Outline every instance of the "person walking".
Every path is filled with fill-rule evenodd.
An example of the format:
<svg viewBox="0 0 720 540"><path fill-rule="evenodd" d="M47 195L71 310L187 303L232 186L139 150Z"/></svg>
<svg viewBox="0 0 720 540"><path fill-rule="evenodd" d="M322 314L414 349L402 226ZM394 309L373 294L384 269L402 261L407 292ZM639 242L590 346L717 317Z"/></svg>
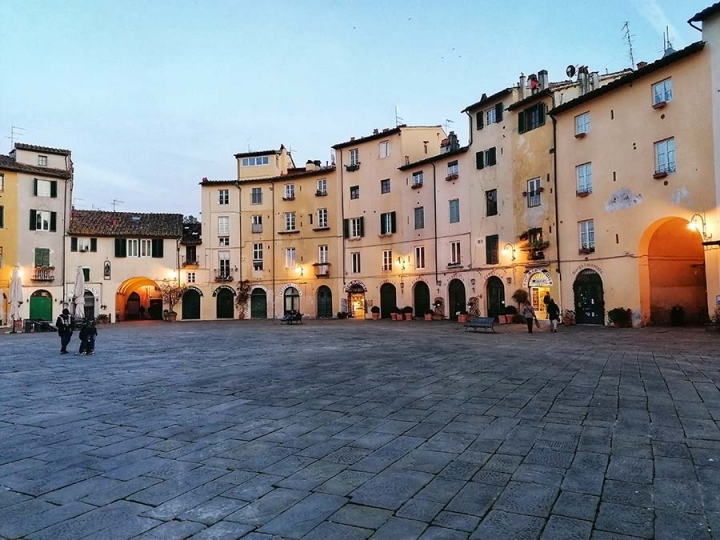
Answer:
<svg viewBox="0 0 720 540"><path fill-rule="evenodd" d="M557 332L557 328L560 317L560 308L551 297L548 303L546 309L551 325L551 332Z"/></svg>
<svg viewBox="0 0 720 540"><path fill-rule="evenodd" d="M57 330L61 340L61 347L60 354L68 354L67 347L71 339L73 333L72 326L72 322L69 311L66 307L59 316L56 321Z"/></svg>
<svg viewBox="0 0 720 540"><path fill-rule="evenodd" d="M539 322L537 321L535 311L531 304L529 300L525 302L522 314L525 318L528 330L529 333L533 333L533 325L537 324L539 328Z"/></svg>

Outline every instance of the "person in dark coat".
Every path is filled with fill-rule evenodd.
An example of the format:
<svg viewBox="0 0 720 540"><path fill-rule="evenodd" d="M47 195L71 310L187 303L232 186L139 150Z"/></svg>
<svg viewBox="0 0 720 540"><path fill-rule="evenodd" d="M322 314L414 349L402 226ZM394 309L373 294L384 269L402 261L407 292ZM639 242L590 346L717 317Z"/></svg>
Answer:
<svg viewBox="0 0 720 540"><path fill-rule="evenodd" d="M548 303L546 309L549 318L551 323L551 332L557 332L557 328L560 317L560 308L551 297Z"/></svg>
<svg viewBox="0 0 720 540"><path fill-rule="evenodd" d="M92 321L81 328L79 335L81 341L78 355L84 354L89 355L93 355L94 351L95 339L97 335L97 329Z"/></svg>
<svg viewBox="0 0 720 540"><path fill-rule="evenodd" d="M60 354L68 354L67 347L71 339L73 333L72 326L72 321L69 310L65 308L56 320L56 325L61 341L61 347Z"/></svg>

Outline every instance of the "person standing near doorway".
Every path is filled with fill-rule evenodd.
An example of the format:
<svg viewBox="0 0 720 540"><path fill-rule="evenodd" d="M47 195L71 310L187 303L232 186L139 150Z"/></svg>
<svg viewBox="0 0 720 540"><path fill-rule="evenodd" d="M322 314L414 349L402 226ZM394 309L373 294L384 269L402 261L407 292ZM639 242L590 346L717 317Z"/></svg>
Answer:
<svg viewBox="0 0 720 540"><path fill-rule="evenodd" d="M71 339L73 331L72 328L72 322L69 311L66 307L57 318L56 324L61 341L61 354L68 354L67 347Z"/></svg>
<svg viewBox="0 0 720 540"><path fill-rule="evenodd" d="M531 304L529 300L525 302L522 314L525 318L528 330L529 333L533 333L533 326L537 321L535 311Z"/></svg>
<svg viewBox="0 0 720 540"><path fill-rule="evenodd" d="M146 311L145 307L141 304L139 307L139 316L140 320L144 320L145 318Z"/></svg>
<svg viewBox="0 0 720 540"><path fill-rule="evenodd" d="M546 309L551 325L551 332L557 332L557 328L560 316L560 308L551 297L547 304Z"/></svg>

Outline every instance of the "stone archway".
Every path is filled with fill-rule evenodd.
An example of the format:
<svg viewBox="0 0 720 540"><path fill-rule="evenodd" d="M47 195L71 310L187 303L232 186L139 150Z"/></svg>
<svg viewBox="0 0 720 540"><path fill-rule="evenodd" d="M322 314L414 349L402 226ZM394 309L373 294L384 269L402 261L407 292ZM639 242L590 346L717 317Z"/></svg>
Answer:
<svg viewBox="0 0 720 540"><path fill-rule="evenodd" d="M116 317L118 321L123 320L138 320L142 318L161 320L162 318L163 305L160 290L156 282L146 277L139 276L130 278L122 282L118 288L116 294Z"/></svg>

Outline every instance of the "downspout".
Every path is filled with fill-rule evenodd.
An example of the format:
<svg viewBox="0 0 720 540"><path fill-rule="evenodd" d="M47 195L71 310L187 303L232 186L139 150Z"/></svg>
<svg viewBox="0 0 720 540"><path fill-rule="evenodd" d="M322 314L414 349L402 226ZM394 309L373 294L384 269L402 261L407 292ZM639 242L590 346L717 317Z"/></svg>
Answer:
<svg viewBox="0 0 720 540"><path fill-rule="evenodd" d="M344 185L344 168L342 163L343 153L341 148L339 154L339 160L335 159L340 165L335 167L340 173L340 191L341 213L342 249L341 252L341 271L343 291L344 292L346 282L345 275L346 277L345 268L345 253L346 247L345 245L346 241L344 233L345 214L344 199L344 194L345 190ZM338 157L336 152L336 158Z"/></svg>
<svg viewBox="0 0 720 540"><path fill-rule="evenodd" d="M242 254L243 244L244 246L242 231L242 189L238 180L237 182L236 180L235 185L238 190L239 194L238 215L239 213L239 240L240 238L239 247L239 269L238 282L242 282L243 270L242 262L243 260Z"/></svg>
<svg viewBox="0 0 720 540"><path fill-rule="evenodd" d="M276 285L276 265L277 261L275 256L276 252L276 245L275 222L276 221L275 210L274 181L270 180L270 190L272 198L272 217L271 221L272 225L272 258L273 262L272 269L272 303L273 319L276 319L276 293L275 289Z"/></svg>
<svg viewBox="0 0 720 540"><path fill-rule="evenodd" d="M434 246L435 279L437 288L439 285L438 258L438 249L437 216L437 201L436 178L436 168L434 162L430 162L433 168L433 206L434 228L433 234Z"/></svg>
<svg viewBox="0 0 720 540"><path fill-rule="evenodd" d="M553 123L553 184L555 208L555 228L556 244L557 260L558 288L558 305L562 305L562 275L560 267L561 258L560 253L559 217L558 202L557 175L557 121L554 115L550 115ZM550 97L551 97L554 109L556 105L555 102L555 96L551 93Z"/></svg>
<svg viewBox="0 0 720 540"><path fill-rule="evenodd" d="M62 301L66 302L66 246L67 232L69 228L68 217L68 208L72 209L72 194L74 174L73 165L70 156L65 156L66 168L70 173L70 178L65 183L65 198L63 206L63 226L61 259L62 283Z"/></svg>

